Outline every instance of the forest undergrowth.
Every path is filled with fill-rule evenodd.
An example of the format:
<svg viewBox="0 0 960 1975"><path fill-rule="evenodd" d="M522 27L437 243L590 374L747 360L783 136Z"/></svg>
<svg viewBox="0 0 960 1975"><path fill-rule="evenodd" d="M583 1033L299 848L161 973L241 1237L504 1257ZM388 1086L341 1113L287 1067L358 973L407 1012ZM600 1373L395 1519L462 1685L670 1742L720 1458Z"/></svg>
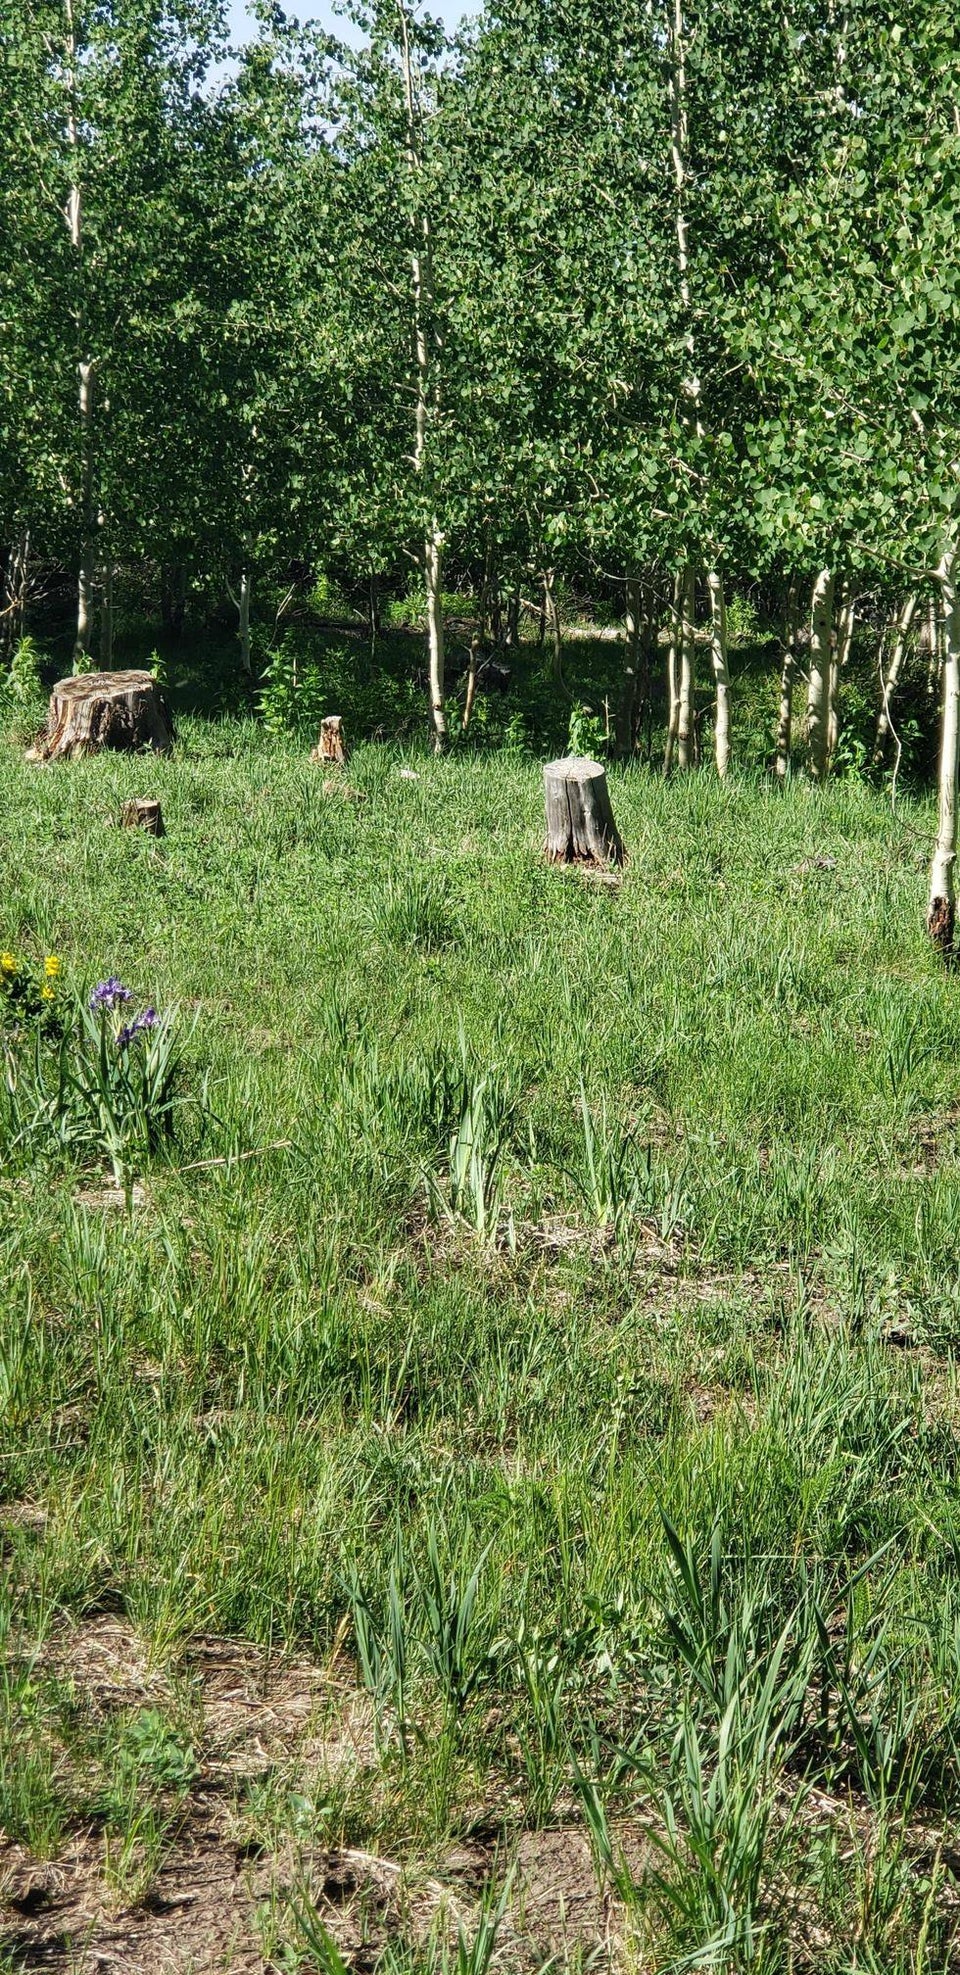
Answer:
<svg viewBox="0 0 960 1975"><path fill-rule="evenodd" d="M86 1003L95 984L126 983L137 1007L176 1013L182 1111L128 1171L12 1101L8 1047L0 1176L3 1616L0 1850L7 1966L325 1970L576 1966L926 1972L953 1967L960 1867L960 1534L956 1347L960 1334L960 984L933 953L922 920L932 806L848 779L776 788L758 769L725 783L611 766L610 792L629 856L622 874L596 879L543 863L541 769L520 727L439 760L410 736L359 743L345 771L324 776L298 737L269 736L251 715L181 713L170 760L108 758L39 769L7 734L0 791L4 950L21 969L57 957L56 995ZM158 795L168 832L160 841L116 827L122 798Z"/></svg>

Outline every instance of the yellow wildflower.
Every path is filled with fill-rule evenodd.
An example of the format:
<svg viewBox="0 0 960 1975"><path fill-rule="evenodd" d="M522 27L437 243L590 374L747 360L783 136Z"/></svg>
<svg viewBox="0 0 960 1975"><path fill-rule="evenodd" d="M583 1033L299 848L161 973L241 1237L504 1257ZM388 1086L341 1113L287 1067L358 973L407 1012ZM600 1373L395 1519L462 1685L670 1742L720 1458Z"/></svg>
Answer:
<svg viewBox="0 0 960 1975"><path fill-rule="evenodd" d="M8 951L0 952L0 973L8 976L16 974L18 970L17 960L13 953Z"/></svg>
<svg viewBox="0 0 960 1975"><path fill-rule="evenodd" d="M45 958L44 965L44 975L49 980L56 978L61 973L62 962L58 955L50 955Z"/></svg>
<svg viewBox="0 0 960 1975"><path fill-rule="evenodd" d="M55 997L55 991L51 982L46 982L41 989L41 999L45 1002L52 1001Z"/></svg>

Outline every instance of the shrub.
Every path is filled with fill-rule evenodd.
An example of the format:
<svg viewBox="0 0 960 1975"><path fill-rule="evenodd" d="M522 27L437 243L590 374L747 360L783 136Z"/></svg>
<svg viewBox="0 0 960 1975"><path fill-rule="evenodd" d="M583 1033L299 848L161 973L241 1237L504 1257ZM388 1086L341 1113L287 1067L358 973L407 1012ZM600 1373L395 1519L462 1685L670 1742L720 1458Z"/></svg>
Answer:
<svg viewBox="0 0 960 1975"><path fill-rule="evenodd" d="M278 647L267 654L258 701L258 709L267 732L277 738L286 733L318 728L324 710L325 694L323 675L315 660L299 660L286 636Z"/></svg>
<svg viewBox="0 0 960 1975"><path fill-rule="evenodd" d="M40 677L40 652L33 637L24 636L18 642L12 654L9 668L2 682L4 696L17 706L24 706L40 697L42 692Z"/></svg>

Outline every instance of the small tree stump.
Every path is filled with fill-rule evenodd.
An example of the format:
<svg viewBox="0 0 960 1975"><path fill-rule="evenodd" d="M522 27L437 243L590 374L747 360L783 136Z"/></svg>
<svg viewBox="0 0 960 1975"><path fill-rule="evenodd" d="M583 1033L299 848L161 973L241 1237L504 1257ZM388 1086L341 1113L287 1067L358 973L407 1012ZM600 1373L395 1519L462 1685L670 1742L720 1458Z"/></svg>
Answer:
<svg viewBox="0 0 960 1975"><path fill-rule="evenodd" d="M57 683L50 698L46 736L34 752L41 760L76 759L103 749L170 751L173 741L172 723L160 689L149 671L130 670L83 674L66 678Z"/></svg>
<svg viewBox="0 0 960 1975"><path fill-rule="evenodd" d="M121 814L121 827L138 827L155 837L164 836L165 830L160 803L157 799L135 798L124 802Z"/></svg>
<svg viewBox="0 0 960 1975"><path fill-rule="evenodd" d="M571 756L546 765L543 770L547 828L545 851L552 863L575 863L595 867L624 862L624 848L614 820L604 768L589 758Z"/></svg>
<svg viewBox="0 0 960 1975"><path fill-rule="evenodd" d="M318 744L312 751L311 758L318 763L345 765L348 757L348 750L341 716L326 716L321 722Z"/></svg>

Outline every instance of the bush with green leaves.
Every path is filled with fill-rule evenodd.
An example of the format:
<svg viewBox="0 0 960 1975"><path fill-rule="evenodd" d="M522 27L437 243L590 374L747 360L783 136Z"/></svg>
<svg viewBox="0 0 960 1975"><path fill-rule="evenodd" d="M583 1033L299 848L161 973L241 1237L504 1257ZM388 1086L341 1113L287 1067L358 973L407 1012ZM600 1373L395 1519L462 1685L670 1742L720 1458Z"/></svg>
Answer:
<svg viewBox="0 0 960 1975"><path fill-rule="evenodd" d="M574 756L585 756L602 757L608 747L609 740L606 723L603 716L597 713L587 704L578 702L571 708L567 738L567 754Z"/></svg>
<svg viewBox="0 0 960 1975"><path fill-rule="evenodd" d="M19 639L12 653L8 669L5 674L0 674L0 694L15 706L24 707L39 699L42 694L40 675L41 653L33 637L28 634Z"/></svg>
<svg viewBox="0 0 960 1975"><path fill-rule="evenodd" d="M288 732L316 731L326 709L324 679L319 665L311 659L300 658L291 642L285 638L266 654L257 706L264 726L271 736L278 737Z"/></svg>

